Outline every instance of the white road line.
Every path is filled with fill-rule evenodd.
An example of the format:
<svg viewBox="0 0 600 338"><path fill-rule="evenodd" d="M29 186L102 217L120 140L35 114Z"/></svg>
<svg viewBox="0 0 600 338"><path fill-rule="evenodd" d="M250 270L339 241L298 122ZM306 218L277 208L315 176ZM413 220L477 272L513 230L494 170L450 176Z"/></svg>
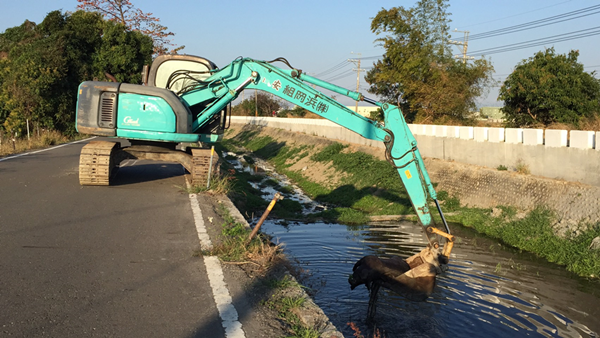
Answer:
<svg viewBox="0 0 600 338"><path fill-rule="evenodd" d="M28 155L35 154L55 149L63 147L69 145L84 142L95 138L97 137L92 137L90 138L76 141L64 144L49 148L39 150L31 152L23 153L7 157L1 158L0 157L0 162L20 157Z"/></svg>
<svg viewBox="0 0 600 338"><path fill-rule="evenodd" d="M195 194L190 194L189 197L193 214L197 232L200 241L201 249L204 250L208 250L212 249L212 243L206 229L200 208Z"/></svg>
<svg viewBox="0 0 600 338"><path fill-rule="evenodd" d="M231 338L245 338L245 334L242 329L242 325L238 319L238 314L234 306L225 282L223 272L218 257L214 256L205 256L204 261L217 308L222 321L222 325L225 330L226 337Z"/></svg>
<svg viewBox="0 0 600 338"><path fill-rule="evenodd" d="M222 323L227 338L245 338L245 334L242 327L237 311L232 303L232 299L230 295L225 282L222 268L218 257L214 256L203 256L206 269L213 295ZM204 251L212 248L212 243L206 229L201 211L196 194L189 194L190 201L196 227L201 247Z"/></svg>

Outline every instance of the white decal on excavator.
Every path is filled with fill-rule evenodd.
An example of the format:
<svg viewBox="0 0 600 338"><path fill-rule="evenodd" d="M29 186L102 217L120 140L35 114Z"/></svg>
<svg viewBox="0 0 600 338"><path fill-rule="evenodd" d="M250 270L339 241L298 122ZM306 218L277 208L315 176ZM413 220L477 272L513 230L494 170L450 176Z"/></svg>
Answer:
<svg viewBox="0 0 600 338"><path fill-rule="evenodd" d="M277 91L279 91L280 88L282 88L282 85L280 80L275 80L272 84L269 82L264 78L263 78L262 82L266 84L267 86L276 90Z"/></svg>
<svg viewBox="0 0 600 338"><path fill-rule="evenodd" d="M133 120L131 116L126 116L123 120L123 124L127 125L140 126L139 123L139 118L138 118L135 120Z"/></svg>

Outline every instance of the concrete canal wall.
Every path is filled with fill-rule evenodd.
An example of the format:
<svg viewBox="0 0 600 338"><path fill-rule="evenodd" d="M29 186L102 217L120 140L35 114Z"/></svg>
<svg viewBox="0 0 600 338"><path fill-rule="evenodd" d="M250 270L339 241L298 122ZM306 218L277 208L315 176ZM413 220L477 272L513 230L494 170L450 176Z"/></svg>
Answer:
<svg viewBox="0 0 600 338"><path fill-rule="evenodd" d="M540 205L545 205L556 211L558 223L570 223L574 224L581 221L594 223L600 221L600 150L596 141L600 133L596 132L574 131L546 130L409 125L418 143L419 150L425 158L425 163L433 182L438 183L437 190L444 190L459 198L463 204L475 207L494 207L498 205L510 205L523 209L530 209ZM381 142L366 139L357 134L326 120L308 119L233 117L232 124L246 124L287 130L381 149L385 148ZM519 174L515 170L519 165L528 169L530 174ZM506 171L496 170L501 165L507 167Z"/></svg>
<svg viewBox="0 0 600 338"><path fill-rule="evenodd" d="M570 181L600 187L600 141L600 132L592 131L579 131L528 129L469 127L441 126L408 124L417 141L420 152L425 157L495 168L502 165L514 170L519 164L528 168L532 175L554 179ZM232 123L251 124L282 129L379 148L385 147L381 142L367 139L330 121L321 119L303 119L260 117L232 117Z"/></svg>

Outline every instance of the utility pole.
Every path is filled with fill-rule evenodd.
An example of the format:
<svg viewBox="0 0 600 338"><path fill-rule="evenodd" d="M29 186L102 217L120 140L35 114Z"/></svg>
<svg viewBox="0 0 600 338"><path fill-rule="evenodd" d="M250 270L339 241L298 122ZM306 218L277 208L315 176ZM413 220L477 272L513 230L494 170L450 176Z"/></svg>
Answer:
<svg viewBox="0 0 600 338"><path fill-rule="evenodd" d="M357 54L359 58L355 59L348 59L348 61L354 63L358 67L352 70L357 72L357 81L356 92L360 91L359 90L360 76L360 72L365 71L365 69L362 69L360 68L361 58L360 58L362 54L360 53L356 53L350 52L353 54ZM355 111L357 114L358 108L358 100L356 102Z"/></svg>
<svg viewBox="0 0 600 338"><path fill-rule="evenodd" d="M255 90L255 117L259 116L258 115L258 111L257 107L258 109L257 102L257 90Z"/></svg>
<svg viewBox="0 0 600 338"><path fill-rule="evenodd" d="M464 41L462 42L452 40L448 40L450 44L458 45L462 45L463 47L463 54L462 58L463 60L463 64L466 64L467 59L471 60L475 58L473 57L467 56L468 42L469 31L459 31L455 28L454 32L463 32L464 34ZM460 58L460 56L455 54L455 58Z"/></svg>

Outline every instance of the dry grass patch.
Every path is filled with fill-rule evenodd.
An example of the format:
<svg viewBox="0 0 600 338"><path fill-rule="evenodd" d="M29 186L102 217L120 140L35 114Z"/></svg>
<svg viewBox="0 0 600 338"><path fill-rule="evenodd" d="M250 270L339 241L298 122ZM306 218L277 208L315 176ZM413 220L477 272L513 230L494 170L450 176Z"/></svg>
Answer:
<svg viewBox="0 0 600 338"><path fill-rule="evenodd" d="M218 211L224 219L220 238L211 250L207 250L202 254L218 256L225 264L246 265L253 265L255 269L264 272L276 262L283 257L282 249L280 245L273 244L265 235L260 234L251 240L248 240L251 230L243 224L235 221L223 205Z"/></svg>
<svg viewBox="0 0 600 338"><path fill-rule="evenodd" d="M5 156L25 152L31 150L40 149L59 144L64 143L69 141L69 138L68 138L59 132L55 131L42 131L39 135L37 134L32 135L30 139L24 138L16 138L8 137L4 133L0 139L0 156Z"/></svg>

